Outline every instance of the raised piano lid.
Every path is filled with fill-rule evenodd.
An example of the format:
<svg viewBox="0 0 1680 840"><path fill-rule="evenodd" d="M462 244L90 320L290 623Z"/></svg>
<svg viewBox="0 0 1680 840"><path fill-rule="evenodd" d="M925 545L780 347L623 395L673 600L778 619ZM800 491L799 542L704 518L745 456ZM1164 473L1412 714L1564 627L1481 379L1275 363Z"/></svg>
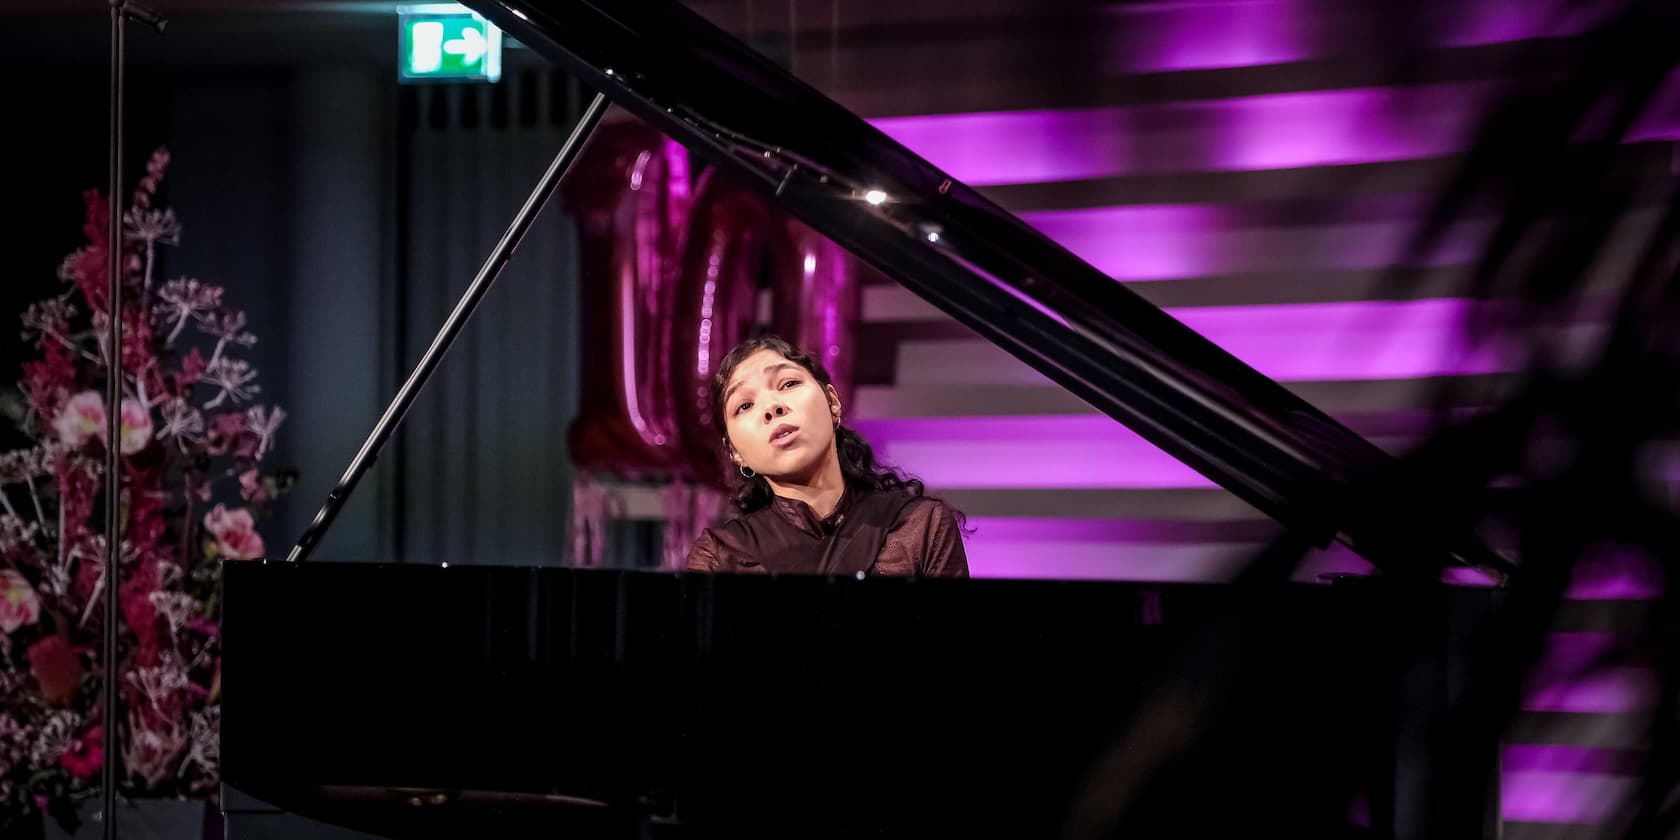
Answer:
<svg viewBox="0 0 1680 840"><path fill-rule="evenodd" d="M1357 486L1391 466L1390 455L1196 333L675 0L467 0L467 5L670 137L763 189L791 213L1060 385L1317 546L1339 538L1378 564L1403 534L1415 559L1417 534L1385 504L1361 504ZM1486 563L1498 560L1477 546L1441 547L1448 561Z"/></svg>

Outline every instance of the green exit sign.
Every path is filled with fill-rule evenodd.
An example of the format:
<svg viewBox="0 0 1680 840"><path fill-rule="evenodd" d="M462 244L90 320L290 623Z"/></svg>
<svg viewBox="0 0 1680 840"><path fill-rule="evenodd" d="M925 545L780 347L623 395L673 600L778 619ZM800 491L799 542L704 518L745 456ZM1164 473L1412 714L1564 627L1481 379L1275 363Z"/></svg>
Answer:
<svg viewBox="0 0 1680 840"><path fill-rule="evenodd" d="M474 13L454 3L399 8L399 79L405 82L440 80L498 81L501 74L502 33L499 29Z"/></svg>

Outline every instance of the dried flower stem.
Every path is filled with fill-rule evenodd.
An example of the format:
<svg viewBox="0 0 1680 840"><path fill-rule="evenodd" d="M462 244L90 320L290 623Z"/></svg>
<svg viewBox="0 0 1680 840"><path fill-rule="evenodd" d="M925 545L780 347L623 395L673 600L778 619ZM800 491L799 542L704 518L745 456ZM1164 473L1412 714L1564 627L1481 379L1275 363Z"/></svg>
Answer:
<svg viewBox="0 0 1680 840"><path fill-rule="evenodd" d="M197 521L194 516L194 499L190 483L185 494L185 515L183 520L181 554L181 558L190 558L195 555L191 552L193 535Z"/></svg>
<svg viewBox="0 0 1680 840"><path fill-rule="evenodd" d="M28 489L32 504L37 517L36 521L38 525L45 526L48 520L45 515L37 492L33 482L33 476L26 476L25 483Z"/></svg>
<svg viewBox="0 0 1680 840"><path fill-rule="evenodd" d="M192 313L191 309L184 309L177 319L174 326L166 339L166 344L172 344L184 328L191 317Z"/></svg>
<svg viewBox="0 0 1680 840"><path fill-rule="evenodd" d="M147 238L146 243L145 265L144 269L142 291L140 303L142 312L146 311L150 304L149 293L151 289L155 257L155 241Z"/></svg>
<svg viewBox="0 0 1680 840"><path fill-rule="evenodd" d="M65 536L66 524L62 511L57 518L57 541L56 545L57 551L56 568L64 570L67 576L69 566Z"/></svg>
<svg viewBox="0 0 1680 840"><path fill-rule="evenodd" d="M55 331L44 331L44 335L53 339L85 360L103 364L104 360L100 357L87 351L68 337Z"/></svg>
<svg viewBox="0 0 1680 840"><path fill-rule="evenodd" d="M219 339L214 349L211 357L206 364L207 369L213 368L220 359L223 351L229 340L225 337Z"/></svg>
<svg viewBox="0 0 1680 840"><path fill-rule="evenodd" d="M89 596L88 601L78 622L78 627L85 627L94 609L103 593L106 580L103 565L101 563L99 577L97 578Z"/></svg>

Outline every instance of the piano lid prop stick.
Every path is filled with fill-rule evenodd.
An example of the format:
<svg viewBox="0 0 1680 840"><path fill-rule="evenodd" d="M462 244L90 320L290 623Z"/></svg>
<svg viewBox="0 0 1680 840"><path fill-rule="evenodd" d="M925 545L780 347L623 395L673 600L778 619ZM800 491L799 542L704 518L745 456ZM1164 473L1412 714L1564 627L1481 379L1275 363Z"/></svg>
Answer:
<svg viewBox="0 0 1680 840"><path fill-rule="evenodd" d="M108 0L114 12L120 13L126 19L131 19L151 27L160 34L164 32L168 21L155 11L131 0Z"/></svg>
<svg viewBox="0 0 1680 840"><path fill-rule="evenodd" d="M155 12L124 0L110 0L109 176L108 193L107 267L108 275L106 358L105 516L102 588L105 606L102 645L103 671L101 694L104 759L101 766L101 817L105 840L117 838L115 801L117 780L118 684L117 649L119 614L121 526L122 313L123 309L122 171L125 76L126 21L132 17L162 33L167 22Z"/></svg>
<svg viewBox="0 0 1680 840"><path fill-rule="evenodd" d="M491 286L499 276L537 216L574 162L608 106L605 96L597 93L547 169L417 364L386 409L307 530L290 552L287 562L301 562L309 557L387 441L405 417L419 393Z"/></svg>

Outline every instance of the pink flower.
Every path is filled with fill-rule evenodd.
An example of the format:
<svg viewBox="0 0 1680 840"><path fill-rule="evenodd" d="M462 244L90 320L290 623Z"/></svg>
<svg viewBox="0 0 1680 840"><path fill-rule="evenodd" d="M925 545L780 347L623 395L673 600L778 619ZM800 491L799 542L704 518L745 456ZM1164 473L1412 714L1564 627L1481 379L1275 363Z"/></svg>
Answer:
<svg viewBox="0 0 1680 840"><path fill-rule="evenodd" d="M241 495L247 502L259 503L267 499L267 495L262 483L260 475L257 470L253 468L240 473L239 479L241 487Z"/></svg>
<svg viewBox="0 0 1680 840"><path fill-rule="evenodd" d="M25 362L22 366L25 388L31 407L44 417L53 415L53 406L74 388L76 377L75 362L70 350L54 341L43 339L39 344L43 356L37 361Z"/></svg>
<svg viewBox="0 0 1680 840"><path fill-rule="evenodd" d="M60 765L74 777L83 780L89 780L100 773L103 763L103 725L96 724L72 741L60 758Z"/></svg>
<svg viewBox="0 0 1680 840"><path fill-rule="evenodd" d="M149 410L136 399L123 399L122 404L121 429L121 452L125 455L131 455L143 449L152 439L153 427Z"/></svg>
<svg viewBox="0 0 1680 840"><path fill-rule="evenodd" d="M208 533L219 538L221 534L233 526L233 521L236 516L235 512L231 512L222 504L217 504L210 510L206 512L203 521L203 526ZM242 509L238 512L245 514L245 518L249 521L250 517L248 512Z"/></svg>
<svg viewBox="0 0 1680 840"><path fill-rule="evenodd" d="M79 447L92 438L102 438L106 420L103 402L98 392L89 390L78 393L69 399L61 409L54 421L54 428L61 442L71 447Z"/></svg>
<svg viewBox="0 0 1680 840"><path fill-rule="evenodd" d="M224 559L241 560L257 559L262 556L264 549L263 541L254 528L254 519L249 510L244 508L228 511L224 505L219 504L205 514L204 523L205 530L215 538L218 552Z"/></svg>
<svg viewBox="0 0 1680 840"><path fill-rule="evenodd" d="M73 447L79 447L91 439L105 440L107 422L103 400L98 392L89 390L78 393L67 401L54 421L54 427L61 442ZM133 399L123 399L122 404L121 433L121 452L127 456L142 450L152 439L153 427L149 412L143 404Z"/></svg>
<svg viewBox="0 0 1680 840"><path fill-rule="evenodd" d="M26 657L41 689L42 697L48 704L63 705L74 699L79 691L83 670L80 656L64 636L50 635L39 640L28 649Z"/></svg>
<svg viewBox="0 0 1680 840"><path fill-rule="evenodd" d="M135 634L138 650L135 655L139 661L150 661L155 655L158 634L157 623L158 616L156 608L149 598L156 589L155 573L147 579L137 577L125 582L120 589L119 604L126 626Z"/></svg>
<svg viewBox="0 0 1680 840"><path fill-rule="evenodd" d="M61 456L57 458L54 469L60 496L61 521L65 530L64 543L75 544L86 532L95 497L100 490L100 481L94 470L97 466L87 459Z"/></svg>
<svg viewBox="0 0 1680 840"><path fill-rule="evenodd" d="M197 348L192 348L180 358L179 371L175 378L178 390L183 392L191 386L203 373L208 366Z"/></svg>
<svg viewBox="0 0 1680 840"><path fill-rule="evenodd" d="M145 311L137 306L125 306L123 316L122 368L125 373L141 378L147 370L157 365L157 360L152 351L153 344L150 319Z"/></svg>
<svg viewBox="0 0 1680 840"><path fill-rule="evenodd" d="M207 451L213 455L221 455L233 451L236 457L244 458L251 457L255 453L256 439L247 433L247 415L243 412L223 412L211 416L207 439Z"/></svg>
<svg viewBox="0 0 1680 840"><path fill-rule="evenodd" d="M0 632L10 634L20 627L38 622L40 605L37 595L24 577L16 571L8 569L0 572Z"/></svg>

